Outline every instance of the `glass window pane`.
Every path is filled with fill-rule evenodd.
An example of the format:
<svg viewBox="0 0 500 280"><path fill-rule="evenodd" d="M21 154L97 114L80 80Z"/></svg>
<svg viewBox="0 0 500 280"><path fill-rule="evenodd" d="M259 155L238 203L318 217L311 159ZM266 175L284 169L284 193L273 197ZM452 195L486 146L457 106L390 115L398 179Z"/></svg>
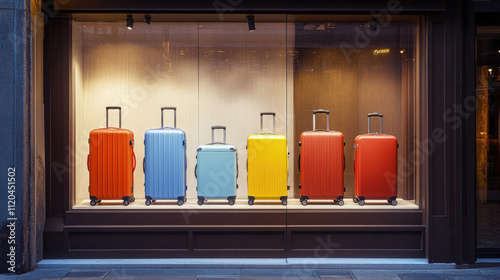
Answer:
<svg viewBox="0 0 500 280"><path fill-rule="evenodd" d="M477 210L477 249L500 248L500 224L498 220L500 216L500 157L499 134L500 116L499 112L500 100L500 27L478 27L477 33L476 98L477 102L476 117L476 162Z"/></svg>

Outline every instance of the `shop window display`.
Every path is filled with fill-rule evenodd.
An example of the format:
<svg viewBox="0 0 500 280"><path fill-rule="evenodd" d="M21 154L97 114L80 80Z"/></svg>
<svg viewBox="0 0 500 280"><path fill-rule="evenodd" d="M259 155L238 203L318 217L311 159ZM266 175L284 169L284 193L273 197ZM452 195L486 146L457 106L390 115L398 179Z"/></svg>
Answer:
<svg viewBox="0 0 500 280"><path fill-rule="evenodd" d="M267 209L276 208L325 209L418 209L415 184L409 156L415 144L413 139L417 90L415 79L417 50L416 34L418 25L411 22L385 22L366 17L361 20L260 22L256 16L255 31L249 31L247 22L169 22L135 23L131 31L124 22L103 22L73 21L73 81L75 156L75 179L73 208L106 209L138 208L157 209L180 207L191 209ZM135 201L126 206L119 200L101 201L92 208L89 192L89 172L86 162L89 151L89 134L93 129L106 127L106 110L108 106L121 106L121 126L131 130L135 136L134 148L136 168L133 175ZM329 110L329 129L343 134L343 200L338 204L339 196L311 199L304 203L301 194L298 162L301 151L299 145L300 134L313 129L313 110ZM397 138L397 173L387 177L396 188L398 205L394 207L385 200L366 201L364 206L355 203L354 138L368 132L367 113L380 112L384 117L384 132ZM180 204L177 196L173 199L155 199L147 194L148 177L144 172L156 161L149 162L145 146L146 131L166 126L174 127L173 114L162 115L162 107L176 107L176 127L185 133L185 163L180 162L179 170L185 169L185 202ZM234 145L234 151L228 150L237 167L235 201L232 195L223 200L200 199L197 174L209 164L195 166L201 162L199 147L213 143L211 127L225 127L225 142ZM248 136L274 131L286 143L282 152L287 174L278 182L283 189L278 196L251 201L254 160L254 147ZM109 126L118 127L118 113L109 111ZM211 180L216 184L226 180L228 176L214 171ZM318 115L315 127L326 128L326 118ZM359 31L369 35L366 42L359 42ZM273 118L260 119L262 112L273 112ZM372 131L379 131L378 123L374 122ZM223 146L207 145L217 149Z"/></svg>

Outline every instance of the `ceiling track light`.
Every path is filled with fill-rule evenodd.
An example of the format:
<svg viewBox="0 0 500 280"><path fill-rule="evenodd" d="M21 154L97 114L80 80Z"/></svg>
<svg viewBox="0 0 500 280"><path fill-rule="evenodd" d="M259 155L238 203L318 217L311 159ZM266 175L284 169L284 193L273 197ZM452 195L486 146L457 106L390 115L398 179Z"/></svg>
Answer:
<svg viewBox="0 0 500 280"><path fill-rule="evenodd" d="M126 23L126 27L128 30L132 30L133 28L134 21L132 15L127 15Z"/></svg>
<svg viewBox="0 0 500 280"><path fill-rule="evenodd" d="M250 15L246 17L247 19L248 26L249 30L249 32L251 32L255 31L255 25L254 16L252 15Z"/></svg>
<svg viewBox="0 0 500 280"><path fill-rule="evenodd" d="M149 25L151 23L152 17L148 14L149 15L145 15L144 18L145 23Z"/></svg>

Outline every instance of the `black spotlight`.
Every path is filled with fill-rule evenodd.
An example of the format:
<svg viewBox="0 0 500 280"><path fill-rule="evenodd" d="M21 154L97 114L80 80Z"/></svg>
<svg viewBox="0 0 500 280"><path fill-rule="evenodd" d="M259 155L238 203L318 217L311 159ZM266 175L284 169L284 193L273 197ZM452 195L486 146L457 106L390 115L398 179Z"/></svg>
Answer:
<svg viewBox="0 0 500 280"><path fill-rule="evenodd" d="M132 30L133 28L134 21L132 15L127 15L127 20L126 27L128 30Z"/></svg>
<svg viewBox="0 0 500 280"><path fill-rule="evenodd" d="M150 15L145 15L144 19L147 25L148 23L148 26L151 22L152 18Z"/></svg>
<svg viewBox="0 0 500 280"><path fill-rule="evenodd" d="M255 24L254 17L253 15L251 16L247 16L248 27L250 32L251 32L255 31Z"/></svg>

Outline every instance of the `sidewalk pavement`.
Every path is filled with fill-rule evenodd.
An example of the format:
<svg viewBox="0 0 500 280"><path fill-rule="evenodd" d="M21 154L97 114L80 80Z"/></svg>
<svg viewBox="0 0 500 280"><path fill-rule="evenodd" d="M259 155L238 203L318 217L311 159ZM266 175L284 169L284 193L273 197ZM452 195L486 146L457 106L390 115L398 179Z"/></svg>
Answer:
<svg viewBox="0 0 500 280"><path fill-rule="evenodd" d="M500 279L500 259L480 260L475 265L429 264L423 259L275 259L167 259L107 260L42 260L35 271L22 275L6 274L0 275L0 279L107 279L178 279L221 280L266 279L327 280L379 280L454 279L461 280L490 279Z"/></svg>

